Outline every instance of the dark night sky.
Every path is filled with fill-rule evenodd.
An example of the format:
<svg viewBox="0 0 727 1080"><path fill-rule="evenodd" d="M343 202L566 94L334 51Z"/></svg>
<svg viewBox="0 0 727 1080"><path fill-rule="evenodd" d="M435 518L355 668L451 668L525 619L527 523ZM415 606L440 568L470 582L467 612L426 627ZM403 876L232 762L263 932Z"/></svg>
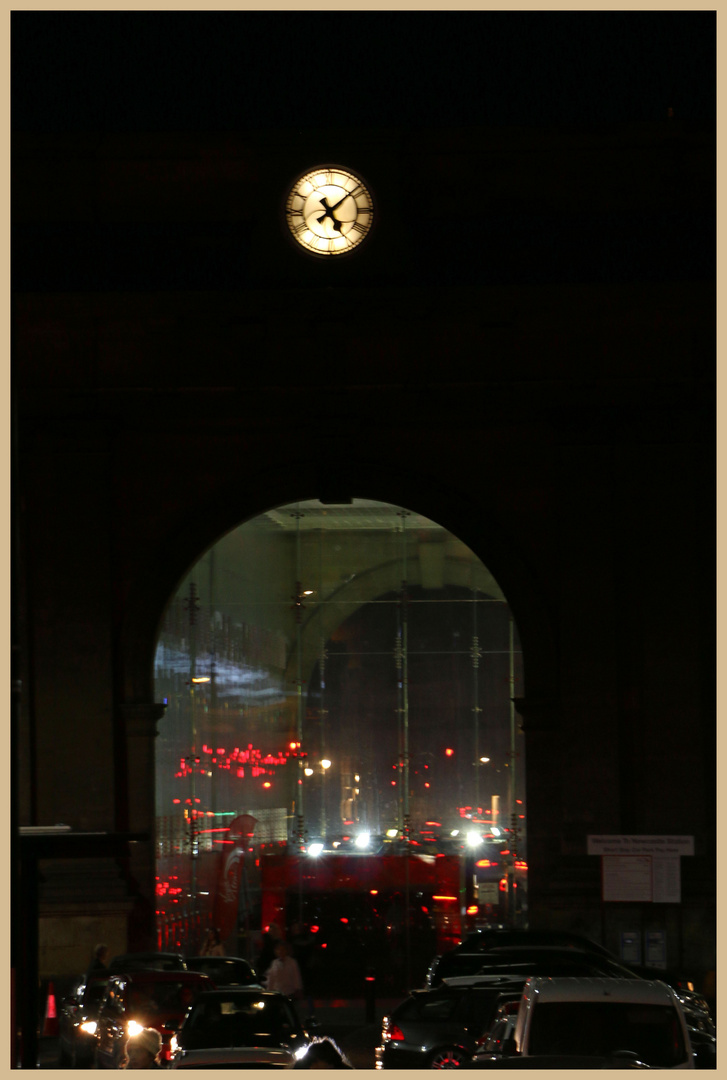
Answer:
<svg viewBox="0 0 727 1080"><path fill-rule="evenodd" d="M715 12L264 12L12 12L12 121L15 130L55 131L194 130L242 130L260 128L410 127L578 125L662 121L671 105L679 118L699 127L715 123Z"/></svg>

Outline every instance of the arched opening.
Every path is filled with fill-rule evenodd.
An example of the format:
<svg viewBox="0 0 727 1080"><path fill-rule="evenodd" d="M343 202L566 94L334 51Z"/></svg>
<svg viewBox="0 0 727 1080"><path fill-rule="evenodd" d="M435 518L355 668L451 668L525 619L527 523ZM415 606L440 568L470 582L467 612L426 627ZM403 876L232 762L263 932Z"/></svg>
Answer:
<svg viewBox="0 0 727 1080"><path fill-rule="evenodd" d="M479 557L457 537L419 513L386 503L356 499L341 505L313 500L277 507L232 530L212 545L184 577L167 609L157 645L154 670L156 700L167 704L156 747L158 944L194 955L209 926L219 926L229 951L256 961L267 927L289 933L294 923L315 928L320 978L341 955L350 975L375 956L380 974L393 981L421 975L432 955L479 921L526 921L525 751L513 700L523 697L523 667L518 632L505 595Z"/></svg>

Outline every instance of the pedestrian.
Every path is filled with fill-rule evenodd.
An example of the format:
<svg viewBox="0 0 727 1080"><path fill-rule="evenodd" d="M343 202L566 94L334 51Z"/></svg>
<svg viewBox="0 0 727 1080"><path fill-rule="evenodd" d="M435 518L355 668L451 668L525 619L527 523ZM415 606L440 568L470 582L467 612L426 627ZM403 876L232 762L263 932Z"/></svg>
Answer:
<svg viewBox="0 0 727 1080"><path fill-rule="evenodd" d="M100 978L109 974L108 970L109 948L105 943L96 945L92 960L86 974L87 979L94 978Z"/></svg>
<svg viewBox="0 0 727 1080"><path fill-rule="evenodd" d="M159 1031L153 1028L144 1028L137 1034L130 1037L126 1044L126 1058L119 1067L129 1069L138 1069L161 1068L160 1057L162 1046L162 1037Z"/></svg>
<svg viewBox="0 0 727 1080"><path fill-rule="evenodd" d="M326 1036L312 1040L305 1053L291 1068L296 1069L328 1069L345 1068L350 1069L354 1068L334 1040Z"/></svg>
<svg viewBox="0 0 727 1080"><path fill-rule="evenodd" d="M208 932L207 937L201 951L201 956L224 956L225 952L220 935L220 931L216 928L210 928Z"/></svg>
<svg viewBox="0 0 727 1080"><path fill-rule="evenodd" d="M297 999L302 996L303 989L301 973L298 963L291 954L288 944L283 939L275 945L275 958L270 966L265 981L265 989L278 991L289 997Z"/></svg>

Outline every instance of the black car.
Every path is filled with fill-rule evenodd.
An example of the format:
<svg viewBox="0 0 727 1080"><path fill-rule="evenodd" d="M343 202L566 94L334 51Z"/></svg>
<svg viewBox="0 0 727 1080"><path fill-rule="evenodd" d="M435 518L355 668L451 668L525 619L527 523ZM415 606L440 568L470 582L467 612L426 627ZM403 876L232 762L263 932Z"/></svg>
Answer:
<svg viewBox="0 0 727 1080"><path fill-rule="evenodd" d="M477 1047L478 1040L486 1030L502 1001L519 997L525 984L526 978L512 978L503 974L461 986L443 985L431 990L415 990L387 1016L383 1018L381 1043L375 1050L376 1068L430 1068L435 1069L467 1067Z"/></svg>
<svg viewBox="0 0 727 1080"><path fill-rule="evenodd" d="M518 946L531 946L573 948L597 953L611 959L617 959L606 948L583 935L568 931L527 929L500 927L487 927L473 932L451 951L471 953L476 952L488 952L495 948Z"/></svg>
<svg viewBox="0 0 727 1080"><path fill-rule="evenodd" d="M293 1002L283 994L254 987L230 987L203 992L187 1013L171 1044L171 1068L193 1067L197 1068L214 1067L219 1064L221 1055L228 1068L236 1064L233 1052L254 1049L265 1051L273 1050L284 1051L291 1061L308 1046L310 1039L297 1014Z"/></svg>
<svg viewBox="0 0 727 1080"><path fill-rule="evenodd" d="M454 978L471 977L487 974L509 974L513 976L543 975L550 976L598 976L635 979L639 977L609 956L569 947L531 946L511 946L494 949L488 952L469 953L452 951L434 959L427 974L427 985L434 988L445 980L450 981Z"/></svg>
<svg viewBox="0 0 727 1080"><path fill-rule="evenodd" d="M527 929L489 926L481 928L471 933L459 944L443 956L460 953L488 952L515 946L527 946L571 948L599 955L618 963L636 976L649 980L662 980L674 989L683 1005L710 1015L709 1005L703 995L695 993L692 982L679 969L659 969L646 965L624 964L613 952L584 935L569 931L545 929Z"/></svg>
<svg viewBox="0 0 727 1080"><path fill-rule="evenodd" d="M122 953L114 957L108 965L108 975L121 974L147 970L166 971L184 971L188 969L182 954L167 952L149 952Z"/></svg>
<svg viewBox="0 0 727 1080"><path fill-rule="evenodd" d="M203 973L144 969L110 976L99 1012L96 1032L95 1065L99 1068L119 1069L128 1039L145 1027L154 1027L162 1036L162 1064L169 1062L171 1038L180 1026L189 1007L201 993L214 987L213 981Z"/></svg>
<svg viewBox="0 0 727 1080"><path fill-rule="evenodd" d="M247 960L238 957L218 956L203 956L187 957L186 962L187 970L201 972L209 976L218 988L232 986L261 985L260 981L253 967Z"/></svg>
<svg viewBox="0 0 727 1080"><path fill-rule="evenodd" d="M59 1066L75 1068L89 1066L93 1063L96 1043L96 1029L98 1016L108 980L105 976L88 978L84 976L77 980L66 997L61 1001L58 1012Z"/></svg>

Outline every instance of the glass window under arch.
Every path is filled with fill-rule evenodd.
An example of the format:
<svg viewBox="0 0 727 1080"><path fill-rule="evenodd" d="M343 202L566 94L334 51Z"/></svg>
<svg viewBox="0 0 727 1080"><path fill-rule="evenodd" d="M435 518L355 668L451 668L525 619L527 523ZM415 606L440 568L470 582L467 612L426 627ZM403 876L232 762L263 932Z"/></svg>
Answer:
<svg viewBox="0 0 727 1080"><path fill-rule="evenodd" d="M275 508L222 536L196 563L168 604L155 655L155 695L167 705L156 747L157 848L158 854L157 911L160 947L193 950L208 926L215 924L234 936L244 925L247 951L267 922L262 872L266 856L362 855L352 876L364 881L375 861L406 852L408 857L460 859L467 876L446 893L456 922L465 899L471 925L479 918L524 917L526 860L524 750L511 699L522 694L522 663L517 630L505 596L479 557L448 530L412 510L358 498L346 505L328 505L312 500Z"/></svg>

